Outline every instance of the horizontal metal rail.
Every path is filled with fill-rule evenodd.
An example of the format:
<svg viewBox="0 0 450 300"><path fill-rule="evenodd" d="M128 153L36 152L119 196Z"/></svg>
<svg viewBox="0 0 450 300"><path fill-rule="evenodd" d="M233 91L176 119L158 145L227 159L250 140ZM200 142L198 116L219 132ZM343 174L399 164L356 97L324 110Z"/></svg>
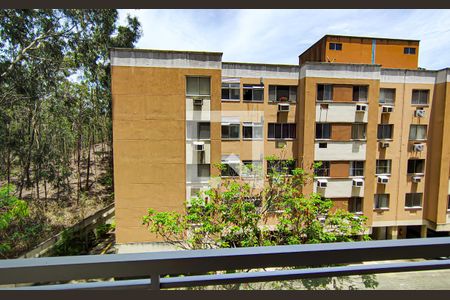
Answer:
<svg viewBox="0 0 450 300"><path fill-rule="evenodd" d="M85 256L60 257L6 260L0 261L0 284L37 283L48 283L84 279L117 278L151 278L151 279L115 281L109 282L78 284L79 288L127 288L144 286L156 289L200 285L222 284L237 282L267 281L314 277L322 277L389 272L440 269L449 267L448 260L407 263L408 265L396 264L382 265L378 264L370 265L275 271L192 276L164 278L166 274L175 275L182 274L186 275L201 274L212 271L258 269L280 267L309 267L385 260L423 258L427 259L450 256L450 237L438 238L320 244L222 249L158 252L131 254L121 254L98 256L93 255ZM75 288L75 286L63 284L59 287Z"/></svg>

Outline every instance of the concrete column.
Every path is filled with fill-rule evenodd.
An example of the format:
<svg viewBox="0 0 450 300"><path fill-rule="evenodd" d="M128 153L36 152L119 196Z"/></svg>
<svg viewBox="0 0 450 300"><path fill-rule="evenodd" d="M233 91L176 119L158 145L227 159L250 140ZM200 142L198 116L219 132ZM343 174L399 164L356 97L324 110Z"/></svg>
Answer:
<svg viewBox="0 0 450 300"><path fill-rule="evenodd" d="M427 227L426 225L422 225L421 228L421 238L426 238L427 236Z"/></svg>
<svg viewBox="0 0 450 300"><path fill-rule="evenodd" d="M388 239L397 240L398 238L398 226L391 226L387 228L387 237Z"/></svg>

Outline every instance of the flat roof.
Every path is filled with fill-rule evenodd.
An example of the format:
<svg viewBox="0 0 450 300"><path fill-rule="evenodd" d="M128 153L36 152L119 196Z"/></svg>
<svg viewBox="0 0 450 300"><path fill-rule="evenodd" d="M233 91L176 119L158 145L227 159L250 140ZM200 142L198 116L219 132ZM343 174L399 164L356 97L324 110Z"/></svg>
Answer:
<svg viewBox="0 0 450 300"><path fill-rule="evenodd" d="M132 48L128 48L110 47L109 50L123 51L142 52L156 52L175 53L184 53L203 54L223 55L223 52L202 51L182 50L177 50L157 49L152 49Z"/></svg>
<svg viewBox="0 0 450 300"><path fill-rule="evenodd" d="M362 36L343 35L325 34L320 40L327 37L335 37L354 38L371 39L384 40L403 41L416 42L420 42L420 40L410 39L389 38L381 37Z"/></svg>

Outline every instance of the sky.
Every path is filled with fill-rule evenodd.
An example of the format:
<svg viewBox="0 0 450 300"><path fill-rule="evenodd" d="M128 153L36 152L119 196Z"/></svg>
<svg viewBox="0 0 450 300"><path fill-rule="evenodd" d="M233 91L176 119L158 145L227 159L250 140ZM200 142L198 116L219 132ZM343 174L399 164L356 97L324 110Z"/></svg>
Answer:
<svg viewBox="0 0 450 300"><path fill-rule="evenodd" d="M119 23L124 24L127 15L137 16L142 25L143 35L135 48L177 50L208 51L223 52L223 61L283 64L298 64L298 55L326 34L395 38L420 40L419 66L428 69L441 69L450 66L450 10L284 10L235 10L231 9L221 10L119 10Z"/></svg>

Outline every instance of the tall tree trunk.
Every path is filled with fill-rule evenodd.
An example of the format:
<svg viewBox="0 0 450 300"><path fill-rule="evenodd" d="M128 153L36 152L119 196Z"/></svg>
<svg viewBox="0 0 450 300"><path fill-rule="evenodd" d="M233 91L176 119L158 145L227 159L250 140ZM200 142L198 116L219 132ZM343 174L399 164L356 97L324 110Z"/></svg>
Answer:
<svg viewBox="0 0 450 300"><path fill-rule="evenodd" d="M36 197L39 201L40 197L40 191L39 186L40 182L39 175L40 172L39 163L38 166L34 168L35 174L36 193Z"/></svg>
<svg viewBox="0 0 450 300"><path fill-rule="evenodd" d="M88 148L87 165L87 169L85 189L87 191L89 191L90 186L89 185L90 170L91 164L91 148L93 144L93 135L91 132L90 126L89 128L88 136L89 142Z"/></svg>

